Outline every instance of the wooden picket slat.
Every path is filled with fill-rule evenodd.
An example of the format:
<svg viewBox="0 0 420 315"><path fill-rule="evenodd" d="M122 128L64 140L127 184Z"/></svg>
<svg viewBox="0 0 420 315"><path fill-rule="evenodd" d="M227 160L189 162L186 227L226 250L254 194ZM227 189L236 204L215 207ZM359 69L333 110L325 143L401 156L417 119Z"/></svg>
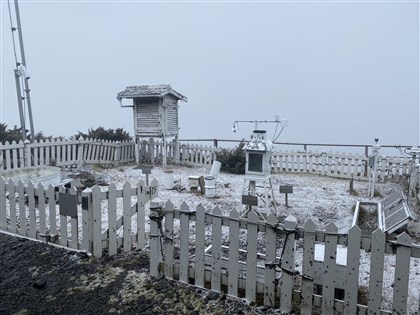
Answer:
<svg viewBox="0 0 420 315"><path fill-rule="evenodd" d="M314 222L310 219L305 223L304 228L303 260L302 269L302 289L300 311L302 315L312 315L312 306L314 286L314 277L315 275L313 266L315 261L315 254L316 226Z"/></svg>
<svg viewBox="0 0 420 315"><path fill-rule="evenodd" d="M323 280L322 297L323 295L322 304L322 314L328 315L329 314L334 315L335 285L336 260L337 250L337 235L338 229L334 223L329 223L326 228L324 255Z"/></svg>
<svg viewBox="0 0 420 315"><path fill-rule="evenodd" d="M165 267L164 272L166 278L173 279L174 252L174 239L173 241L174 235L174 212L173 214L174 207L173 203L169 200L165 203L165 213L164 211L165 219L165 230L164 251L164 255ZM196 281L196 285L198 285L197 283Z"/></svg>
<svg viewBox="0 0 420 315"><path fill-rule="evenodd" d="M79 239L78 222L78 214L79 213L75 212L77 213L75 217L71 217L70 222L70 226L71 226L70 230L71 234L71 238L69 244L70 248L77 249L79 248L79 244L78 239ZM73 195L77 195L77 189L74 187L72 187L69 192L69 193ZM76 210L77 212L77 203L76 205Z"/></svg>
<svg viewBox="0 0 420 315"><path fill-rule="evenodd" d="M285 219L284 228L286 234L286 238L284 244L282 255L280 260L281 270L280 293L281 291L280 302L280 310L284 312L291 312L292 310L293 304L292 300L293 296L294 276L295 264L295 235L297 224L297 219L290 215Z"/></svg>
<svg viewBox="0 0 420 315"><path fill-rule="evenodd" d="M9 192L9 198L10 226L9 231L13 233L17 233L17 225L16 198L16 194L14 181L11 178L8 182L8 186L7 188Z"/></svg>
<svg viewBox="0 0 420 315"><path fill-rule="evenodd" d="M32 181L30 181L27 188L28 204L28 205L29 227L27 235L31 238L36 239L37 231L36 220L35 199L35 192L34 185Z"/></svg>
<svg viewBox="0 0 420 315"><path fill-rule="evenodd" d="M202 205L198 205L196 209L196 228L195 261L195 286L204 288L205 270L205 214L205 209Z"/></svg>
<svg viewBox="0 0 420 315"><path fill-rule="evenodd" d="M26 212L25 199L24 188L24 184L22 180L19 180L17 189L18 191L19 214L19 234L23 236L27 236L26 225Z"/></svg>
<svg viewBox="0 0 420 315"><path fill-rule="evenodd" d="M267 218L267 223L268 225L266 233L266 257L264 279L264 304L271 307L275 307L275 298L276 276L276 243L277 235L276 226L278 222L277 218L271 213Z"/></svg>
<svg viewBox="0 0 420 315"><path fill-rule="evenodd" d="M140 181L137 186L137 247L138 249L142 249L144 248L146 244L145 219L146 216L145 205L148 200L147 189L146 184L142 181Z"/></svg>
<svg viewBox="0 0 420 315"><path fill-rule="evenodd" d="M222 259L221 261L222 255L222 223L221 219L222 213L221 209L217 205L212 212L213 217L212 228L212 265L211 288L212 291L220 292L221 288L221 267Z"/></svg>
<svg viewBox="0 0 420 315"><path fill-rule="evenodd" d="M43 184L40 182L37 187L38 193L38 203L39 223L39 227L40 225L39 231L40 235L45 236L47 231L46 213L46 209L45 190Z"/></svg>
<svg viewBox="0 0 420 315"><path fill-rule="evenodd" d="M409 277L411 251L412 239L405 231L397 237L397 247L395 267L394 283L393 304L393 314L407 314L408 291Z"/></svg>
<svg viewBox="0 0 420 315"><path fill-rule="evenodd" d="M357 312L358 282L359 271L360 261L359 262L360 254L361 230L356 224L348 231L347 257L346 268L346 282L347 284L345 292L345 307L344 314L350 315L358 313Z"/></svg>
<svg viewBox="0 0 420 315"><path fill-rule="evenodd" d="M189 256L189 207L184 201L180 206L180 212L181 210L180 219L180 263L179 280L184 283L188 283L188 278Z"/></svg>
<svg viewBox="0 0 420 315"><path fill-rule="evenodd" d="M123 218L124 222L123 227L123 251L126 252L130 252L132 248L131 229L131 219L132 215L131 210L131 184L127 181L123 186Z"/></svg>
<svg viewBox="0 0 420 315"><path fill-rule="evenodd" d="M101 204L101 189L99 186L95 185L92 190L92 221L93 219L92 226L92 237L93 253L94 257L101 258L102 256L102 248L101 225L101 211L102 213Z"/></svg>
<svg viewBox="0 0 420 315"><path fill-rule="evenodd" d="M51 183L48 187L47 195L48 199L49 218L50 226L50 235L54 238L58 235L57 226L56 206L55 189L54 187Z"/></svg>
<svg viewBox="0 0 420 315"><path fill-rule="evenodd" d="M256 293L257 271L257 243L258 221L257 214L253 211L248 212L247 225L247 244L246 277L246 287L245 298L252 302L256 302Z"/></svg>
<svg viewBox="0 0 420 315"><path fill-rule="evenodd" d="M230 212L229 235L229 263L228 286L228 294L232 296L238 296L238 287L239 265L239 213L235 208Z"/></svg>
<svg viewBox="0 0 420 315"><path fill-rule="evenodd" d="M110 257L117 254L117 231L116 227L117 221L117 206L116 189L116 185L113 183L111 183L108 188L108 192L109 196L108 201L108 238L109 242L108 249Z"/></svg>
<svg viewBox="0 0 420 315"><path fill-rule="evenodd" d="M0 230L7 231L7 218L6 199L6 183L4 177L0 176L0 197L1 195L0 202ZM0 160L2 163L2 156L0 156ZM1 168L3 166L1 165L0 165Z"/></svg>
<svg viewBox="0 0 420 315"><path fill-rule="evenodd" d="M60 244L63 246L67 247L68 245L68 221L67 216L62 215L60 210L59 216L60 218L60 233L61 235L60 240ZM65 190L64 186L60 186L59 189L59 193L64 193L65 191Z"/></svg>
<svg viewBox="0 0 420 315"><path fill-rule="evenodd" d="M385 234L382 230L378 229L372 233L371 257L370 272L369 288L368 311L369 315L379 314L381 310L382 300L383 275L384 269L384 261L386 238Z"/></svg>

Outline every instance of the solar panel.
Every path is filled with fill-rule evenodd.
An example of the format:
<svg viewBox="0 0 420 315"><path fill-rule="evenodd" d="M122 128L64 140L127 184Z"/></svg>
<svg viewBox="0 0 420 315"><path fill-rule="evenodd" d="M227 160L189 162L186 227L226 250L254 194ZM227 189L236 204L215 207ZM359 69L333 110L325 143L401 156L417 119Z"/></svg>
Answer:
<svg viewBox="0 0 420 315"><path fill-rule="evenodd" d="M404 225L408 223L411 218L411 213L407 204L404 194L400 190L400 192L392 194L383 200L382 204L382 208L384 221L384 231L387 233L391 233Z"/></svg>

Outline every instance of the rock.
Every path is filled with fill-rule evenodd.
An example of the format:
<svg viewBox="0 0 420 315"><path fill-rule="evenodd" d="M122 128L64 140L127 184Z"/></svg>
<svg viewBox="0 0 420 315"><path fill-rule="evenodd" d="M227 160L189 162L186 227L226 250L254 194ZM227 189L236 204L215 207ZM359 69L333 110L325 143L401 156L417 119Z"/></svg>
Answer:
<svg viewBox="0 0 420 315"><path fill-rule="evenodd" d="M41 289L45 287L46 285L46 281L43 279L39 279L35 281L34 280L33 287L37 289Z"/></svg>
<svg viewBox="0 0 420 315"><path fill-rule="evenodd" d="M214 300L218 299L220 294L217 292L211 291L206 295L208 296L206 296L208 300Z"/></svg>

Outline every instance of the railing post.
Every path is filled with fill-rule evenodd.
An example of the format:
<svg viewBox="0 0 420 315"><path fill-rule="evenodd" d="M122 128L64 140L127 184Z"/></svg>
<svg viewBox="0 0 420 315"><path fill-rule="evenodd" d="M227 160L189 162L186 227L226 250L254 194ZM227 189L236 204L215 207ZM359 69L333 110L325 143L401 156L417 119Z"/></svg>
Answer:
<svg viewBox="0 0 420 315"><path fill-rule="evenodd" d="M121 158L121 144L118 140L115 144L114 162L114 167L120 164Z"/></svg>
<svg viewBox="0 0 420 315"><path fill-rule="evenodd" d="M214 147L217 148L218 148L218 140L216 139L213 140L214 143Z"/></svg>
<svg viewBox="0 0 420 315"><path fill-rule="evenodd" d="M30 167L31 165L31 152L30 143L32 143L28 140L25 140L24 143L24 156L25 160L24 165L26 167Z"/></svg>

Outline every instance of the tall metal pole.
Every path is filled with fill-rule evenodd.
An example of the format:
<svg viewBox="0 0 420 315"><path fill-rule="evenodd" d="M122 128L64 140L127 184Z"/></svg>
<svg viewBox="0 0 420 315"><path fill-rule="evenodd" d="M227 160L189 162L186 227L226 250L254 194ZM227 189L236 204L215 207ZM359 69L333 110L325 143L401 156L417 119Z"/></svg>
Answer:
<svg viewBox="0 0 420 315"><path fill-rule="evenodd" d="M31 103L29 83L29 77L24 76L24 89L26 96L27 106L29 118L31 137L31 141L35 141L35 134L33 121ZM17 26L21 56L22 65L26 68L26 61L24 49L22 29L20 17L19 7L18 4L18 0L15 0L15 9ZM22 128L25 128L23 124Z"/></svg>
<svg viewBox="0 0 420 315"><path fill-rule="evenodd" d="M26 132L24 114L23 109L23 105L21 91L20 83L19 78L20 77L19 72L16 68L14 71L15 77L16 88L18 104L20 119L21 127L22 141L25 141L26 139Z"/></svg>

